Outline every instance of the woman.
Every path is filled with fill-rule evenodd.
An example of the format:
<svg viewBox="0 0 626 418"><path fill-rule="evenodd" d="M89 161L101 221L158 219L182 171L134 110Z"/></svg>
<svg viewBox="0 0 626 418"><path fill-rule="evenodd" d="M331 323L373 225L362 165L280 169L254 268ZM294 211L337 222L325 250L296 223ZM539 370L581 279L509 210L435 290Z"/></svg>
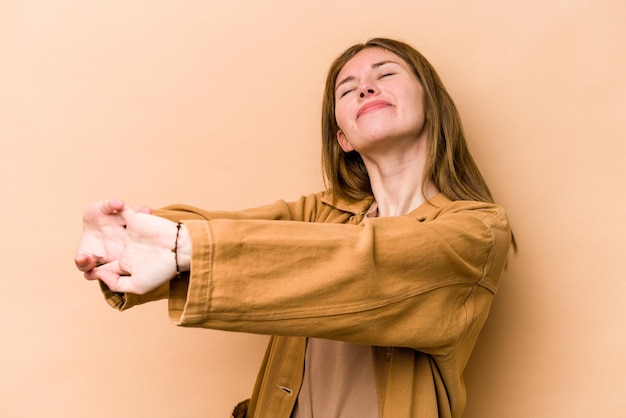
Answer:
<svg viewBox="0 0 626 418"><path fill-rule="evenodd" d="M462 373L488 313L513 240L503 208L494 204L488 189L468 151L456 108L429 62L409 45L389 39L375 39L349 48L331 66L326 84L323 111L323 160L328 190L290 203L283 202L235 213L209 212L179 204L158 211L134 210L117 199L95 204L84 213L84 233L75 261L87 279L99 279L109 303L121 310L160 297L168 297L170 318L179 325L272 335L251 399L240 404L232 414L236 417L353 417L368 418L461 417L466 402Z"/></svg>

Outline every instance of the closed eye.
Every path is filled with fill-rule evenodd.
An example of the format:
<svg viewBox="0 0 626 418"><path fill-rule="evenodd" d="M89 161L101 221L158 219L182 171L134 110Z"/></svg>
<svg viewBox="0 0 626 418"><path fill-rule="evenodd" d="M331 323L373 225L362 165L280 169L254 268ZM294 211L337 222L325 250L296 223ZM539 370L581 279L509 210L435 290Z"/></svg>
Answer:
<svg viewBox="0 0 626 418"><path fill-rule="evenodd" d="M341 93L339 97L342 98L346 96L348 94L356 90L354 89L349 89Z"/></svg>
<svg viewBox="0 0 626 418"><path fill-rule="evenodd" d="M379 78L380 79L391 76L395 75L395 73L386 73L382 74Z"/></svg>

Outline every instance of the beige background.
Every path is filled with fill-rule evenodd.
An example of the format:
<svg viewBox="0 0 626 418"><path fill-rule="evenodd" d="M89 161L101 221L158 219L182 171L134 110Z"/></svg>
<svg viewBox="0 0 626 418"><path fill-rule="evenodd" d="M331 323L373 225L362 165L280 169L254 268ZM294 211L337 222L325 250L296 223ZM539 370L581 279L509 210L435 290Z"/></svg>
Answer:
<svg viewBox="0 0 626 418"><path fill-rule="evenodd" d="M73 266L73 253L81 232L80 216L87 203L117 195L135 206L183 202L214 209L239 209L315 191L322 187L319 163L319 121L322 85L329 62L347 46L377 35L401 38L418 47L436 66L460 108L473 152L499 201L506 206L520 242L521 254L513 260L467 372L468 418L626 417L626 275L622 266L626 257L626 117L626 4L623 0L425 1L318 0L306 3L288 0L227 2L147 0L72 1L0 0L0 175L1 187L0 246L1 279L0 417L226 417L233 403L248 396L267 338L206 330L180 329L169 324L164 301L119 314L105 305L95 283L85 282Z"/></svg>

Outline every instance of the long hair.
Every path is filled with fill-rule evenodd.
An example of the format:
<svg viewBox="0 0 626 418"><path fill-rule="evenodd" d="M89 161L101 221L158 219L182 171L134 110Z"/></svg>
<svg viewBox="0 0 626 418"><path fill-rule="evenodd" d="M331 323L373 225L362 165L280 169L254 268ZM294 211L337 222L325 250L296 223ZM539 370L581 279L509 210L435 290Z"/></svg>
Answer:
<svg viewBox="0 0 626 418"><path fill-rule="evenodd" d="M424 179L429 180L446 196L452 200L472 200L493 203L493 197L478 168L468 150L460 118L454 103L433 67L419 52L409 45L400 41L382 38L375 38L347 49L332 63L327 76L323 101L322 116L322 164L327 188L332 190L333 196L351 201L356 201L372 195L371 184L363 161L356 151L345 153L339 145L336 136L339 129L335 116L335 86L338 74L347 62L359 52L367 48L382 48L402 58L412 70L424 89L426 106L426 117L428 133L427 157L424 169Z"/></svg>
<svg viewBox="0 0 626 418"><path fill-rule="evenodd" d="M351 201L358 201L372 195L371 183L364 163L357 151L344 152L339 145L336 135L339 129L335 116L335 86L338 74L347 62L359 52L367 48L382 48L402 58L412 70L424 89L426 106L426 117L428 133L427 152L423 179L429 180L447 197L452 200L470 200L494 203L493 197L486 183L468 149L460 117L453 101L435 70L425 57L412 47L404 42L383 38L374 38L362 44L357 44L347 49L332 63L327 76L323 100L322 117L322 164L327 189L332 191L334 198L341 198ZM518 250L516 239L512 233L512 247L515 254Z"/></svg>

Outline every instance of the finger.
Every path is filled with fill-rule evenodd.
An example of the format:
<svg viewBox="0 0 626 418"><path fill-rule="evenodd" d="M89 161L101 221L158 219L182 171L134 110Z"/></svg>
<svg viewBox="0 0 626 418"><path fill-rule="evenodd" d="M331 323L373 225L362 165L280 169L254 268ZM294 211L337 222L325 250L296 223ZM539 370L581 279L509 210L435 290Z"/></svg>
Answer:
<svg viewBox="0 0 626 418"><path fill-rule="evenodd" d="M83 214L83 229L87 225L98 225L102 223L109 223L118 221L117 214L124 209L125 205L123 201L119 199L109 199L109 200L98 202L87 207Z"/></svg>
<svg viewBox="0 0 626 418"><path fill-rule="evenodd" d="M121 285L125 281L122 279L127 276L122 276L118 274L111 271L106 270L102 270L98 272L98 279L105 283L111 291L116 292L124 293L125 291Z"/></svg>
<svg viewBox="0 0 626 418"><path fill-rule="evenodd" d="M121 293L132 293L140 295L146 293L140 289L135 285L134 278L128 275L120 275L112 271L104 270L100 272L99 278L111 291Z"/></svg>
<svg viewBox="0 0 626 418"><path fill-rule="evenodd" d="M130 277L127 273L120 270L118 260L97 267L85 273L85 277L89 280L100 280L106 284L113 292L126 292L130 283Z"/></svg>
<svg viewBox="0 0 626 418"><path fill-rule="evenodd" d="M103 265L97 265L92 268L88 270L84 271L84 277L88 280L101 280L103 274L109 274L103 272L107 271L105 266L108 266L105 264Z"/></svg>
<svg viewBox="0 0 626 418"><path fill-rule="evenodd" d="M98 209L104 214L108 215L116 213L124 209L125 204L122 200L115 198L111 198L99 204Z"/></svg>
<svg viewBox="0 0 626 418"><path fill-rule="evenodd" d="M86 272L102 264L102 260L101 257L92 254L86 253L78 254L75 258L75 263L77 268L81 271Z"/></svg>
<svg viewBox="0 0 626 418"><path fill-rule="evenodd" d="M85 272L91 269L95 266L91 259L88 255L84 254L80 254L75 257L75 264L78 269L79 270Z"/></svg>

